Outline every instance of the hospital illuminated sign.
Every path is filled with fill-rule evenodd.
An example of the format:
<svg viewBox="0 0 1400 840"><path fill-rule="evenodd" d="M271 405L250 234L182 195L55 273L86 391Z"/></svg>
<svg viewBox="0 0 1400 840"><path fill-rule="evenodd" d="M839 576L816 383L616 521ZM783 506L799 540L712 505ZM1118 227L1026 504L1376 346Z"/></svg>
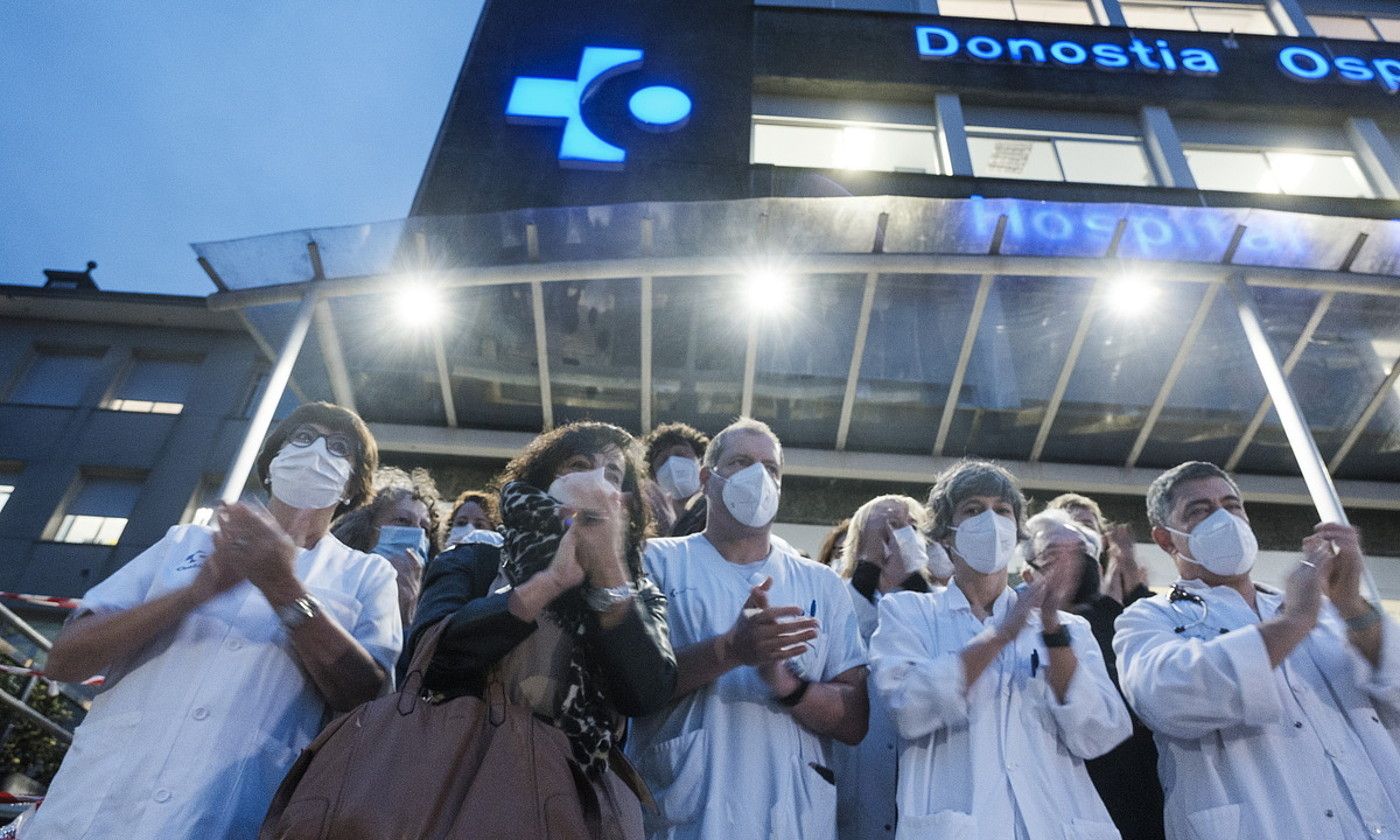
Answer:
<svg viewBox="0 0 1400 840"><path fill-rule="evenodd" d="M913 29L919 56L926 60L969 60L979 63L996 63L1033 67L1086 68L1101 71L1205 77L1219 76L1223 70L1220 59L1211 50L1199 47L1174 47L1166 38L1116 37L1083 42L1067 38L1058 39L984 34L964 35L944 26L924 25ZM1339 56L1330 48L1325 52L1307 46L1285 42L1277 53L1277 67L1289 80L1304 82L1337 81L1356 85L1377 84L1390 93L1400 92L1400 58Z"/></svg>
<svg viewBox="0 0 1400 840"><path fill-rule="evenodd" d="M1159 73L1184 73L1202 76L1214 76L1220 72L1220 64L1210 51L1199 48L1186 48L1176 52L1165 39L1145 40L1135 37L1122 41L1102 41L1086 44L1066 39L1050 42L1028 37L995 37L987 35L974 35L964 39L949 29L939 26L918 26L915 31L919 55L925 59L934 60L965 56L978 61L1068 67L1091 67L1102 70Z"/></svg>

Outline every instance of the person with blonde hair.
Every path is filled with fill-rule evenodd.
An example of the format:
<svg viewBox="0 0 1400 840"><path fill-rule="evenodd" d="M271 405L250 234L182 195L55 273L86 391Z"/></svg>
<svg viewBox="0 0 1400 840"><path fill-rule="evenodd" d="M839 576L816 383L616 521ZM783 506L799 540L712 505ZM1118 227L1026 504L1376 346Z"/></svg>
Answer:
<svg viewBox="0 0 1400 840"><path fill-rule="evenodd" d="M922 533L927 523L927 513L922 503L908 496L888 494L867 501L852 516L846 532L843 561L839 566L859 624L862 641L868 643L877 626L877 604L882 597L896 591L930 592L928 548ZM897 822L895 793L898 737L887 710L873 691L869 691L870 719L867 735L857 746L836 745L835 756L838 794L837 833L844 840L893 836Z"/></svg>

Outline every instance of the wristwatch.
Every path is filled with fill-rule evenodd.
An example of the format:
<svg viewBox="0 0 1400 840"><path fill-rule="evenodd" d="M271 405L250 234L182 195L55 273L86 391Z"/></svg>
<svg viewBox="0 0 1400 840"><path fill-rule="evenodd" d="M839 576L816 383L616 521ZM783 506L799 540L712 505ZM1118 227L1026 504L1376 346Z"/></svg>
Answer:
<svg viewBox="0 0 1400 840"><path fill-rule="evenodd" d="M322 613L322 604L310 594L306 594L297 598L290 603L275 607L275 612L283 627L292 632L307 621Z"/></svg>
<svg viewBox="0 0 1400 840"><path fill-rule="evenodd" d="M1071 646L1071 638L1067 627L1062 625L1055 630L1047 632L1042 630L1042 640L1047 648L1062 648Z"/></svg>
<svg viewBox="0 0 1400 840"><path fill-rule="evenodd" d="M595 612L605 612L617 605L631 600L636 595L636 589L633 583L627 582L616 586L603 588L585 587L584 592L584 600L588 607Z"/></svg>

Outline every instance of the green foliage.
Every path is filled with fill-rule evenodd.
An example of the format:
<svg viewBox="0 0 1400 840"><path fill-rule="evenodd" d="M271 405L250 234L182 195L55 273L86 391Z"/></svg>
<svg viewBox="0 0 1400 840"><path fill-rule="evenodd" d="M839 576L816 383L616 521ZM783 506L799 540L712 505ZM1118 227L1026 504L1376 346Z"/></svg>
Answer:
<svg viewBox="0 0 1400 840"><path fill-rule="evenodd" d="M6 710L0 710L0 732L9 734L0 746L0 777L13 773L20 773L44 785L49 784L67 751L67 743L36 727L24 719ZM45 684L41 682L28 699L28 704L37 711L68 729L74 728L82 719L83 711L74 701L61 694L55 697L49 697ZM13 696L19 695L28 679L16 675L0 674L0 687Z"/></svg>

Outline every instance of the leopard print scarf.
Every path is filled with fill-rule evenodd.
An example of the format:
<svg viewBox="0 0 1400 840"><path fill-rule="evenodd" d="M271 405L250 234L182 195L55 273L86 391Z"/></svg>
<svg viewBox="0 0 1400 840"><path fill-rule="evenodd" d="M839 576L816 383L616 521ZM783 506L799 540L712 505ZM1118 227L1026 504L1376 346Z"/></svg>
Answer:
<svg viewBox="0 0 1400 840"><path fill-rule="evenodd" d="M569 738L574 759L589 777L597 777L607 770L609 755L617 737L613 724L617 714L601 690L602 680L586 653L587 607L579 590L564 593L546 608L543 619L553 621L575 640L566 676L567 691L554 722ZM519 585L551 564L566 528L557 514L557 501L537 488L519 481L507 484L501 491L502 532L504 539L502 554L502 571L511 586ZM640 565L638 548L628 545L627 565L635 577Z"/></svg>

